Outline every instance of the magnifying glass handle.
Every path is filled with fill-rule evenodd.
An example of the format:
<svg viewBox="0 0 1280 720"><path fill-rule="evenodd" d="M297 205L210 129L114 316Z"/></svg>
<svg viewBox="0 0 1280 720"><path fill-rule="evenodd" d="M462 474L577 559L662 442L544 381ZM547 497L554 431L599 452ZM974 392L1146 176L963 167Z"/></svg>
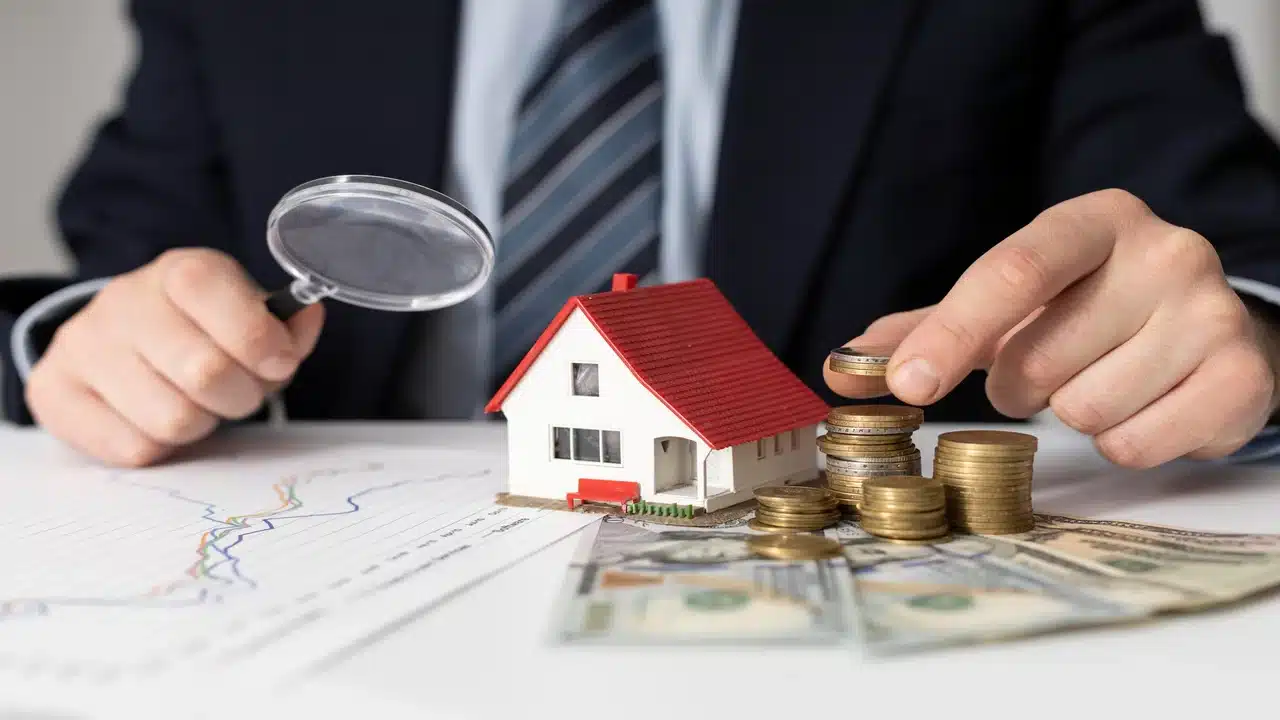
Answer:
<svg viewBox="0 0 1280 720"><path fill-rule="evenodd" d="M300 301L294 294L291 287L284 287L270 294L265 301L266 307L274 316L283 321L287 321L293 315L308 305Z"/></svg>

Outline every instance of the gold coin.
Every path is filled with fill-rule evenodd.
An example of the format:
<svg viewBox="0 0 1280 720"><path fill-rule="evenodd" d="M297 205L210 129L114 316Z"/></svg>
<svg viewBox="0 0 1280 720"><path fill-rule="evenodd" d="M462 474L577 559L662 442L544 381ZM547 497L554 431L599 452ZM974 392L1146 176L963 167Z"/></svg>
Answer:
<svg viewBox="0 0 1280 720"><path fill-rule="evenodd" d="M873 500L864 496L859 505L866 508L870 511L892 515L915 514L946 510L946 502L908 502Z"/></svg>
<svg viewBox="0 0 1280 720"><path fill-rule="evenodd" d="M947 453L935 451L934 462L938 464L952 466L959 470L992 470L999 471L1022 470L1034 470L1034 457L1030 456L1016 459L1004 459L1000 458L986 459L973 456L957 456Z"/></svg>
<svg viewBox="0 0 1280 720"><path fill-rule="evenodd" d="M798 520L807 518L811 519L818 516L827 514L836 509L837 501L832 497L830 501L821 506L814 506L813 508L795 509L780 509L762 505L758 506L756 511L758 516L761 512L772 516L787 518L793 518Z"/></svg>
<svg viewBox="0 0 1280 720"><path fill-rule="evenodd" d="M794 534L798 532L804 532L791 528L785 528L773 526L762 523L757 518L752 518L747 524L749 528L759 531L777 534Z"/></svg>
<svg viewBox="0 0 1280 720"><path fill-rule="evenodd" d="M853 436L864 437L872 437L886 435L897 435L909 434L919 429L919 425L901 427L889 426L842 426L828 422L826 427L828 434L849 437Z"/></svg>
<svg viewBox="0 0 1280 720"><path fill-rule="evenodd" d="M902 530L894 529L870 528L863 526L864 531L874 536L887 539L904 540L925 540L943 537L949 534L952 527L945 525L932 528L916 530Z"/></svg>
<svg viewBox="0 0 1280 720"><path fill-rule="evenodd" d="M947 513L943 508L925 512L891 513L874 508L866 498L859 506L864 519L882 525L896 527L900 526L915 527L934 525L945 520Z"/></svg>
<svg viewBox="0 0 1280 720"><path fill-rule="evenodd" d="M1010 431L988 430L969 430L943 433L937 438L937 446L958 453L968 454L1005 456L1009 454L1035 452L1038 448L1038 439L1033 435Z"/></svg>
<svg viewBox="0 0 1280 720"><path fill-rule="evenodd" d="M779 505L804 504L820 504L828 499L829 495L826 489L806 486L767 486L755 489L754 496L758 501L767 502Z"/></svg>
<svg viewBox="0 0 1280 720"><path fill-rule="evenodd" d="M826 444L841 448L843 452L857 453L863 451L881 451L894 450L919 452L919 448L915 446L911 439L888 435L878 436L841 436L828 433L823 436ZM861 442L864 437L876 438L874 442ZM883 440L889 437L893 442Z"/></svg>
<svg viewBox="0 0 1280 720"><path fill-rule="evenodd" d="M837 557L841 555L842 547L839 542L822 536L805 534L792 534L788 535L774 534L776 535L752 536L747 539L747 546L757 554L774 559L791 560L805 560Z"/></svg>
<svg viewBox="0 0 1280 720"><path fill-rule="evenodd" d="M832 437L829 432L819 437L816 443L819 450L828 455L845 458L909 456L917 458L921 456L920 450L911 443L888 443L876 445L867 445L844 442Z"/></svg>
<svg viewBox="0 0 1280 720"><path fill-rule="evenodd" d="M923 410L917 407L900 405L878 404L858 405L842 406L830 409L828 415L828 422L841 425L920 425L923 421Z"/></svg>
<svg viewBox="0 0 1280 720"><path fill-rule="evenodd" d="M830 526L839 520L841 514L837 508L831 511L820 515L811 515L800 517L782 517L760 510L756 512L755 518L761 522L776 527L803 529L820 529Z"/></svg>
<svg viewBox="0 0 1280 720"><path fill-rule="evenodd" d="M935 473L954 475L960 477L980 476L985 477L1008 477L1029 476L1034 473L1034 468L1031 464L1019 466L972 465L955 463L934 458L933 467Z"/></svg>
<svg viewBox="0 0 1280 720"><path fill-rule="evenodd" d="M854 345L850 344L833 349L828 356L833 360L852 362L872 363L882 365L887 365L895 348L891 346L882 344L864 344Z"/></svg>
<svg viewBox="0 0 1280 720"><path fill-rule="evenodd" d="M933 476L938 479L945 485L958 485L979 484L1013 486L1028 485L1032 482L1034 475L1029 473L1002 475L998 474L970 473L955 473L935 466Z"/></svg>
<svg viewBox="0 0 1280 720"><path fill-rule="evenodd" d="M987 489L971 490L955 486L947 486L946 496L947 502L968 502L999 501L1010 502L1017 500L1030 502L1033 494L1030 487L1005 489L1001 488L995 489Z"/></svg>
<svg viewBox="0 0 1280 720"><path fill-rule="evenodd" d="M943 497L944 487L939 480L916 475L899 475L874 478L863 483L864 493L872 494L877 497L890 498L920 498Z"/></svg>

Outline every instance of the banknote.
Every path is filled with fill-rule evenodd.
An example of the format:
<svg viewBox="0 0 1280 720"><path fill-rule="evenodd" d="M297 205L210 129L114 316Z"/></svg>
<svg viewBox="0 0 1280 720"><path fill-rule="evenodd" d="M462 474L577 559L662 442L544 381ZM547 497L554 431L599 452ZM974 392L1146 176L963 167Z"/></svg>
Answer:
<svg viewBox="0 0 1280 720"><path fill-rule="evenodd" d="M782 561L754 557L745 540L758 533L747 528L745 519L710 528L672 527L633 518L610 517L586 530L569 571L555 621L555 639L562 644L831 644L850 642L859 626L854 619L853 580L847 560Z"/></svg>
<svg viewBox="0 0 1280 720"><path fill-rule="evenodd" d="M849 519L821 532L843 544L843 558L795 563L754 558L745 545L747 518L710 529L677 528L614 516L587 533L570 570L555 625L561 643L838 643L855 638L872 653L890 653L992 641L1085 627L1145 620L1161 614L1199 610L1239 600L1280 585L1280 535L1210 533L1142 523L1037 514L1035 529L1023 534L999 536L955 534L931 544L903 544L874 538Z"/></svg>
<svg viewBox="0 0 1280 720"><path fill-rule="evenodd" d="M1141 523L1038 514L1032 532L1003 536L952 535L947 541L926 545L895 545L848 528L837 529L854 574L863 639L870 651L889 652L998 640L1083 627L1144 620L1165 613L1193 611L1239 600L1280 585L1280 535L1208 533Z"/></svg>

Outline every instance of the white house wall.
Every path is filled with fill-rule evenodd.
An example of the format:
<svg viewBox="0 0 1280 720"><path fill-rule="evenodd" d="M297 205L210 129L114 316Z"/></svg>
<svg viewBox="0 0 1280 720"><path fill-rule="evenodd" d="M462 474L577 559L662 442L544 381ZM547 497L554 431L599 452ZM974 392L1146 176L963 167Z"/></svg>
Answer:
<svg viewBox="0 0 1280 720"><path fill-rule="evenodd" d="M654 438L668 436L694 440L699 479L710 448L632 375L580 309L575 310L509 395L502 408L508 420L509 488L512 494L560 499L577 488L579 478L636 481L646 496L654 492ZM552 453L551 426L621 431L621 465L555 459ZM572 394L572 364L576 362L598 364L600 393L599 397L577 397Z"/></svg>
<svg viewBox="0 0 1280 720"><path fill-rule="evenodd" d="M739 489L750 490L764 484L778 484L784 482L796 482L813 479L819 473L814 454L817 425L795 430L796 440L793 450L788 432L781 433L782 445L782 454L775 454L774 437L764 438L765 457L759 460L756 441L733 447L732 463Z"/></svg>

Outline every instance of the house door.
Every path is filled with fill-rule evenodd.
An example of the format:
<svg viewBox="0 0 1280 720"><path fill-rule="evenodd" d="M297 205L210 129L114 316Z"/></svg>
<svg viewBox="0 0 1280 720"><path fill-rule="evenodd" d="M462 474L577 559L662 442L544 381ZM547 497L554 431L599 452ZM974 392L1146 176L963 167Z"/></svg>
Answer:
<svg viewBox="0 0 1280 720"><path fill-rule="evenodd" d="M675 437L661 437L654 440L654 470L655 492L662 492L679 486L693 483L696 478L696 456L695 443L691 440Z"/></svg>

